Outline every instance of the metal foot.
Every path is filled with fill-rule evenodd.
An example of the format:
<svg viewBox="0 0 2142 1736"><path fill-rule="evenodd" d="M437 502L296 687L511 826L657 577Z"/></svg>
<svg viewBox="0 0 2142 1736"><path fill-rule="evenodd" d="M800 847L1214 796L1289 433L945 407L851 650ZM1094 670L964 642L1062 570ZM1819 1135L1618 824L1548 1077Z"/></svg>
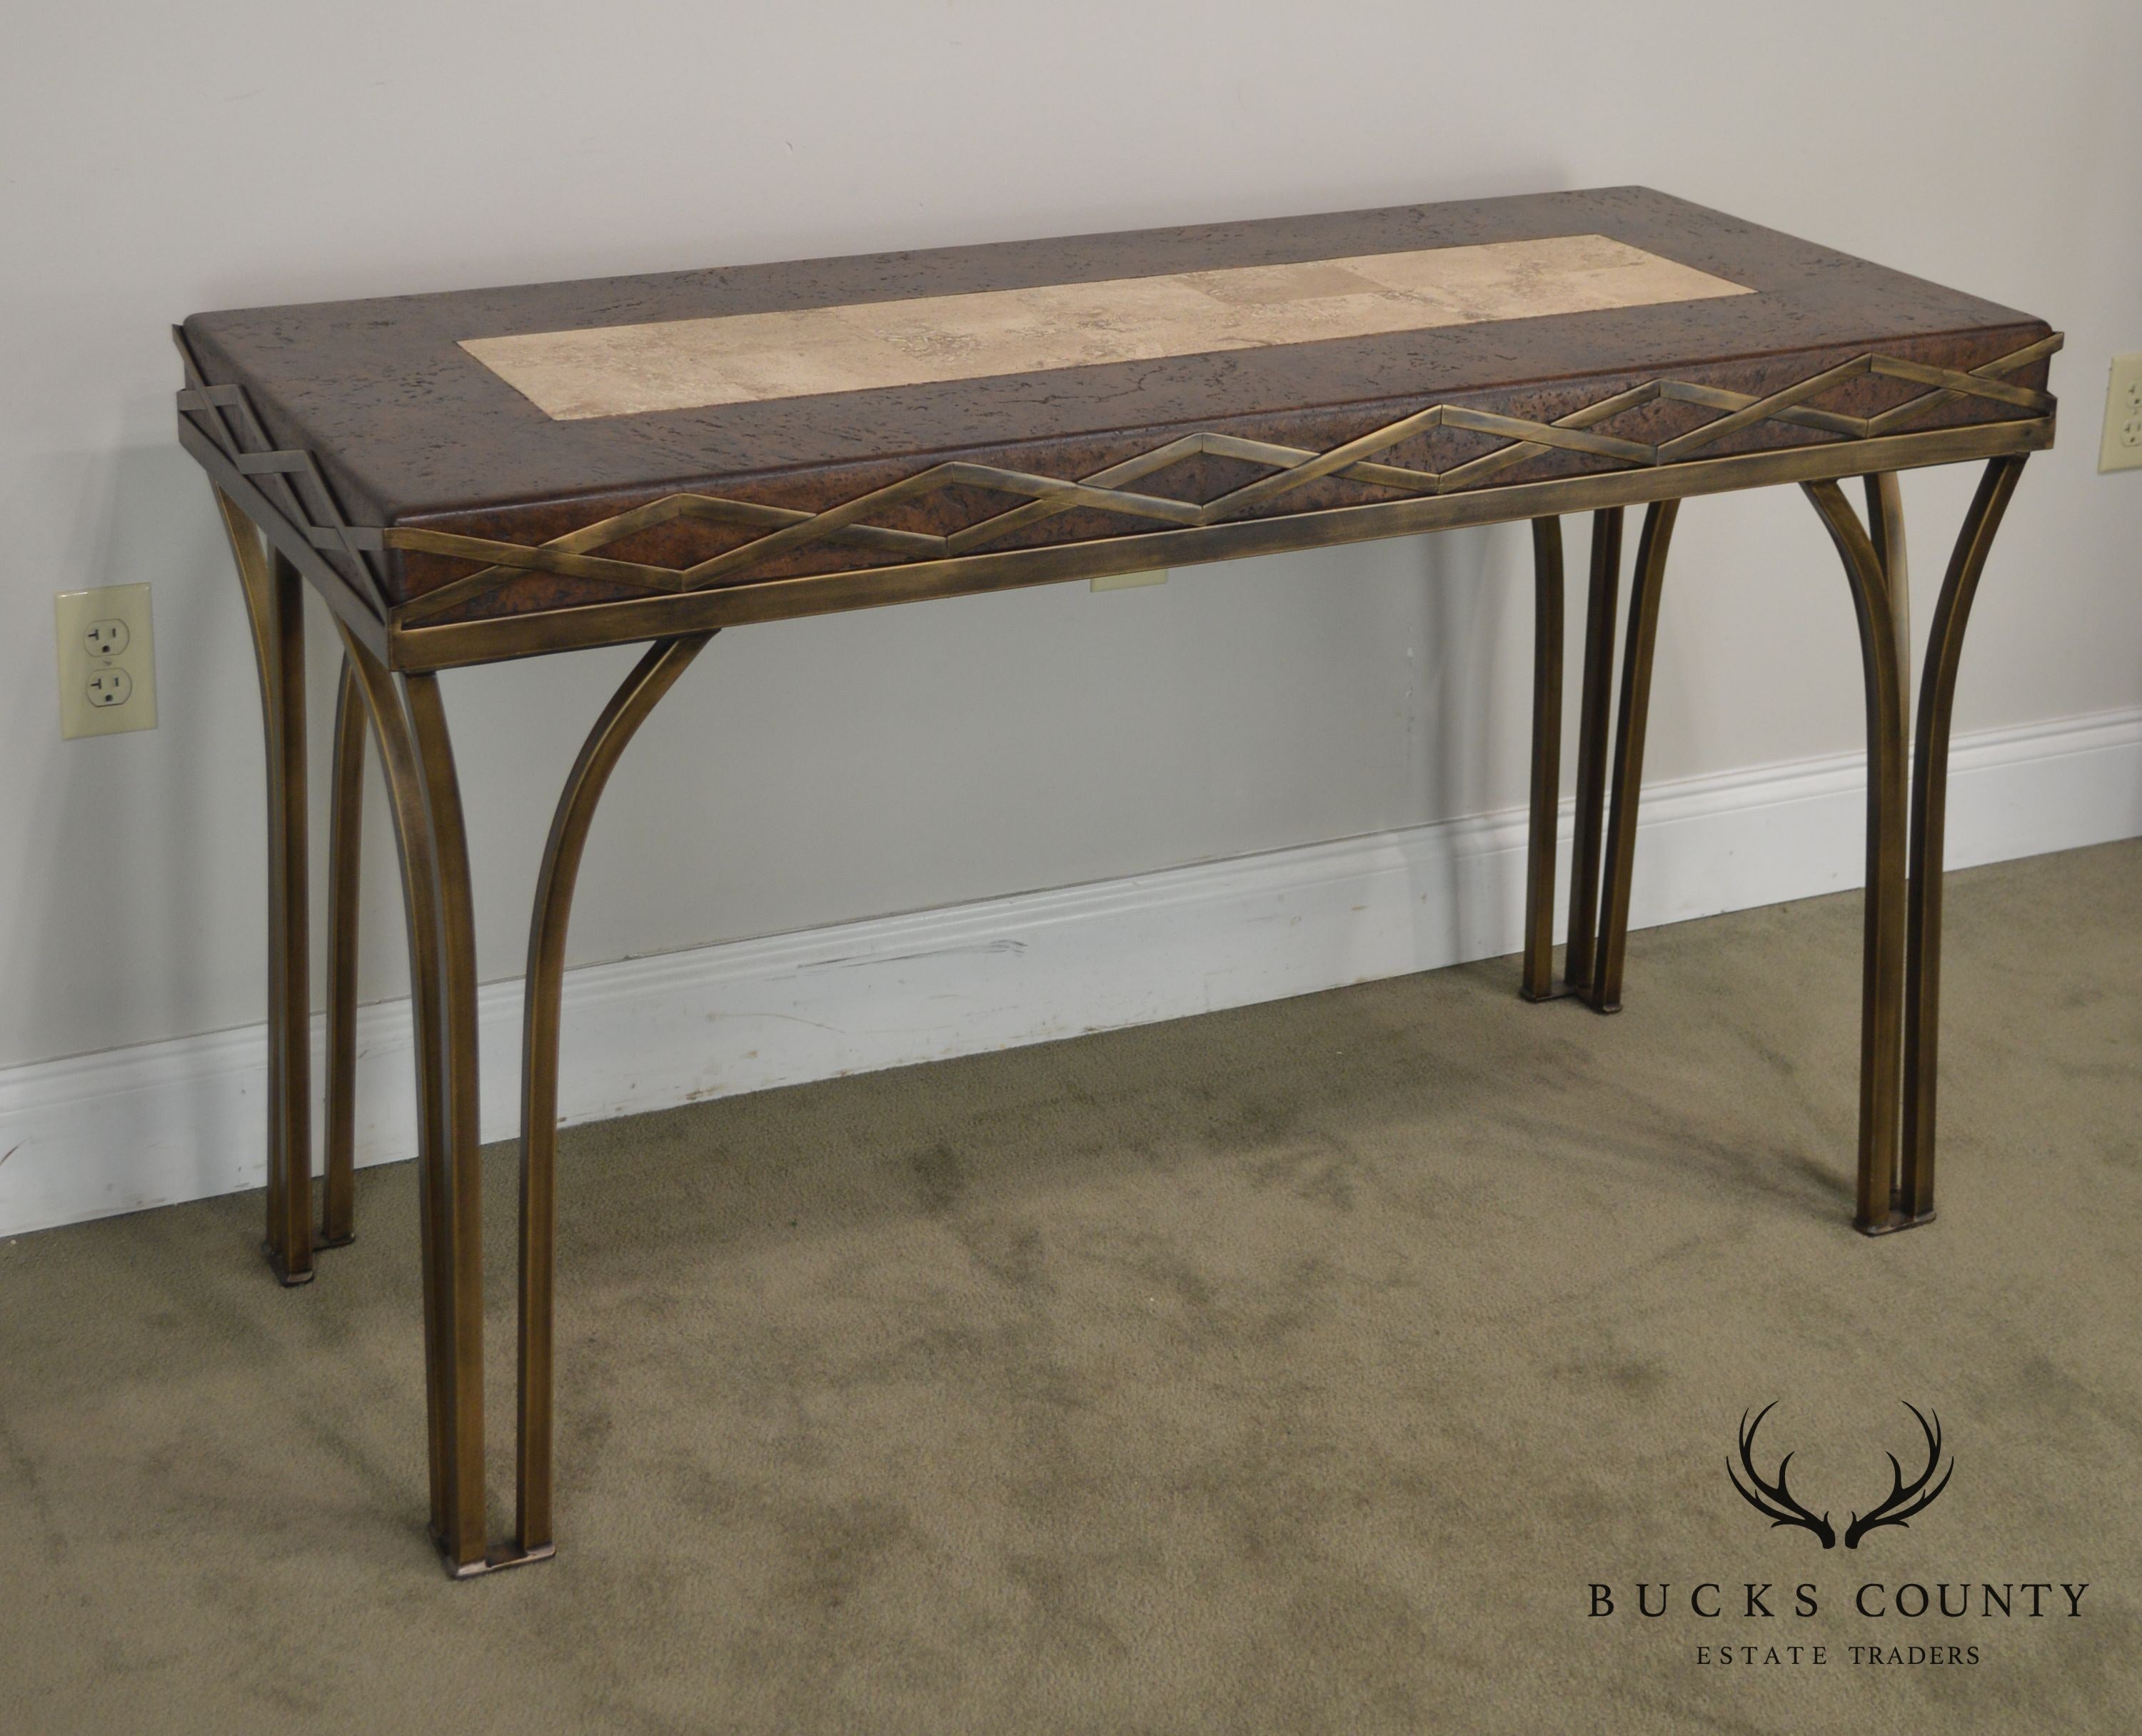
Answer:
<svg viewBox="0 0 2142 1736"><path fill-rule="evenodd" d="M1587 992L1586 986L1572 982L1564 977L1556 977L1544 991L1535 992L1529 987L1521 988L1521 997L1532 1003L1541 1004L1570 998L1583 1002Z"/></svg>
<svg viewBox="0 0 2142 1736"><path fill-rule="evenodd" d="M1930 1208L1924 1211L1915 1214L1895 1209L1882 1219L1873 1222L1856 1221L1854 1225L1862 1234L1872 1237L1888 1234L1932 1223L1937 1214Z"/></svg>
<svg viewBox="0 0 2142 1736"><path fill-rule="evenodd" d="M317 1274L309 1261L294 1269L280 1251L264 1239L261 1244L263 1254L279 1282L285 1288L294 1288L311 1283Z"/></svg>
<svg viewBox="0 0 2142 1736"><path fill-rule="evenodd" d="M550 1560L556 1555L555 1543L545 1543L529 1550L516 1545L503 1545L491 1550L481 1558L470 1561L457 1561L447 1541L436 1530L427 1531L448 1578L455 1581L466 1580L509 1569Z"/></svg>

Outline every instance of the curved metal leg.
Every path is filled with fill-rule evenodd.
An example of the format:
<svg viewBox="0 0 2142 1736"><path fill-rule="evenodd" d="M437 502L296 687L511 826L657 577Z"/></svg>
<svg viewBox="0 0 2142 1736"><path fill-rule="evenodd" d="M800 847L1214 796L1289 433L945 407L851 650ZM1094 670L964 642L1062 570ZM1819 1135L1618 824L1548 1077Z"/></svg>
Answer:
<svg viewBox="0 0 2142 1736"><path fill-rule="evenodd" d="M1620 576L1624 510L1615 507L1594 512L1582 690L1580 699L1572 848L1572 874L1563 977L1575 992L1586 993L1592 980L1597 941L1616 601Z"/></svg>
<svg viewBox="0 0 2142 1736"><path fill-rule="evenodd" d="M323 1249L346 1245L353 1239L353 1193L358 928L366 715L361 686L355 669L345 657L337 701L331 803L328 917L325 1165L320 1231L315 1245Z"/></svg>
<svg viewBox="0 0 2142 1736"><path fill-rule="evenodd" d="M1537 1002L1558 995L1553 973L1553 908L1556 876L1562 668L1564 566L1559 518L1546 517L1532 521L1535 562L1535 655L1525 936L1521 992L1526 999Z"/></svg>
<svg viewBox="0 0 2142 1736"><path fill-rule="evenodd" d="M1932 622L1917 714L1917 749L1912 779L1904 1008L1902 1157L1894 1228L1925 1221L1934 1214L1935 1147L1942 874L1947 764L1954 691L1967 619L1992 541L2021 475L2026 457L2019 454L1990 461L1958 536Z"/></svg>
<svg viewBox="0 0 2142 1736"><path fill-rule="evenodd" d="M450 1573L460 1578L510 1563L510 1557L487 1558L485 1512L480 1119L473 912L465 829L451 739L435 674L410 673L397 677L412 730L429 830L437 915L439 1016L434 1036L443 1119L439 1162L433 1176L440 1324L437 1344L446 1363L440 1383L450 1496L446 1526L434 1536Z"/></svg>
<svg viewBox="0 0 2142 1736"><path fill-rule="evenodd" d="M565 942L576 874L596 806L622 752L645 719L713 636L704 632L655 643L607 704L586 739L561 793L545 848L531 922L526 984L521 1192L519 1387L516 1536L523 1553L551 1552L553 1543L553 1354L558 1048Z"/></svg>
<svg viewBox="0 0 2142 1736"><path fill-rule="evenodd" d="M400 855L409 936L420 1105L420 1224L422 1235L432 1496L431 1532L451 1575L463 1578L526 1559L516 1551L486 1552L480 1182L473 938L466 842L451 744L434 675L393 676L346 631L343 639L379 746Z"/></svg>
<svg viewBox="0 0 2142 1736"><path fill-rule="evenodd" d="M295 567L269 546L242 511L219 488L215 492L241 581L254 641L264 714L267 766L269 853L269 1071L265 1254L285 1285L308 1283L313 1275L310 1204L309 959L303 591Z"/></svg>
<svg viewBox="0 0 2142 1736"><path fill-rule="evenodd" d="M1857 1227L1871 1234L1908 1226L1914 1219L1900 1212L1896 1182L1899 1127L1906 898L1906 742L1903 700L1904 660L1882 560L1836 482L1803 483L1839 552L1853 594L1863 651L1869 750Z"/></svg>
<svg viewBox="0 0 2142 1736"><path fill-rule="evenodd" d="M1619 1010L1631 898L1631 888L1653 660L1663 579L1679 502L1667 499L1652 503L1646 510L1631 586L1623 680L1616 730L1610 824L1601 897L1599 937L1589 1000L1594 1009L1606 1013Z"/></svg>
<svg viewBox="0 0 2142 1736"><path fill-rule="evenodd" d="M419 1217L426 1353L431 1529L435 1537L447 1531L450 1508L445 1407L442 1399L438 1239L434 1180L445 1154L445 1080L438 1064L440 1016L437 887L432 864L431 828L406 712L386 669L343 630L345 655L378 745L402 876L409 957L419 1115Z"/></svg>

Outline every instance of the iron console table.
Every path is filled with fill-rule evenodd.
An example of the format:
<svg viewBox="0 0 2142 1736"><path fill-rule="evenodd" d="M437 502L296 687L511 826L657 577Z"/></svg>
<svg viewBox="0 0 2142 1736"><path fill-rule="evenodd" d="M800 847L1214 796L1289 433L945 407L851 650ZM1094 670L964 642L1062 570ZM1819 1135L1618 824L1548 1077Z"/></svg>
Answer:
<svg viewBox="0 0 2142 1736"><path fill-rule="evenodd" d="M382 759L402 868L416 1012L432 1536L457 1578L552 1554L554 1168L560 994L570 895L595 805L629 738L716 631L743 624L1494 522L1531 521L1537 564L1536 673L1523 992L1618 1004L1653 640L1676 507L1685 497L1784 482L1804 487L1840 554L1860 628L1869 763L1857 1225L1875 1234L1932 1217L1942 832L1951 702L1972 594L2026 455L2054 439L2048 359L2061 342L2044 322L1643 189L1618 189L896 255L197 315L184 324L178 433L215 487L251 611L264 709L271 816L268 1253L287 1283L351 1234L357 847L368 728ZM485 1516L475 963L463 813L438 672L501 660L642 640L649 649L595 722L562 793L540 865L526 972L521 1189L517 1520L511 1542L491 1547ZM302 577L325 600L346 650L332 758L325 1200L312 1225ZM1897 471L1968 459L1987 463L1935 606L1910 759L1906 585ZM1574 885L1562 977L1552 959L1564 585L1557 514L1595 515L1580 715ZM1631 580L1619 708L1611 705L1623 511L1647 507ZM1838 486L1864 478L1864 524Z"/></svg>

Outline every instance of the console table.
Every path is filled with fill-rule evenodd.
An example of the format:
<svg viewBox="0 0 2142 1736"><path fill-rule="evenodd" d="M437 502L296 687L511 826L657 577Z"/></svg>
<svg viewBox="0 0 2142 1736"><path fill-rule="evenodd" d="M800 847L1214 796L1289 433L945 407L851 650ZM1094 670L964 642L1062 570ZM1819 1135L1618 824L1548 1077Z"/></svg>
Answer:
<svg viewBox="0 0 2142 1736"><path fill-rule="evenodd" d="M1623 188L920 252L195 315L180 329L179 438L210 475L244 587L261 676L269 790L269 1258L291 1283L352 1233L357 847L368 733L382 761L402 868L417 1031L432 1537L457 1578L552 1554L554 1180L560 1000L570 897L595 804L631 734L717 631L751 623L1497 522L1532 523L1537 606L1523 993L1618 1006L1654 639L1676 508L1690 497L1786 482L1805 490L1839 554L1858 621L1869 749L1857 1224L1876 1234L1932 1216L1942 828L1952 700L1972 597L2026 455L2053 442L2048 360L2061 341L2043 321L1644 189ZM517 1511L511 1541L493 1546L486 1522L475 961L462 803L437 675L455 667L633 641L649 648L595 722L565 784L544 852L528 949L521 1133ZM325 1197L312 1221L303 584L326 602L345 651L332 757ZM1974 459L1986 465L1935 605L1913 734L1899 470ZM1552 958L1564 586L1558 514L1594 514L1582 670L1572 896L1562 972ZM1630 579L1618 707L1612 699L1623 511L1646 508ZM1839 485L1863 478L1864 522Z"/></svg>

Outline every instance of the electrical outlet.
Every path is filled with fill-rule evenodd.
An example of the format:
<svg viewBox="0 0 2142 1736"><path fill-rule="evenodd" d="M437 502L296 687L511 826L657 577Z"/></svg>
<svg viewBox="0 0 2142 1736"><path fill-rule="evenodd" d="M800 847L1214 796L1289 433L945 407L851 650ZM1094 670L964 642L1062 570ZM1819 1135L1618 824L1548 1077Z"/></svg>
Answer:
<svg viewBox="0 0 2142 1736"><path fill-rule="evenodd" d="M2127 354L2112 358L2100 462L2100 472L2142 467L2142 354Z"/></svg>
<svg viewBox="0 0 2142 1736"><path fill-rule="evenodd" d="M1090 581L1090 589L1094 592L1155 586L1164 583L1169 576L1167 569L1155 569L1094 577Z"/></svg>
<svg viewBox="0 0 2142 1736"><path fill-rule="evenodd" d="M63 739L155 728L157 722L150 585L142 583L58 594L55 600L61 723Z"/></svg>

